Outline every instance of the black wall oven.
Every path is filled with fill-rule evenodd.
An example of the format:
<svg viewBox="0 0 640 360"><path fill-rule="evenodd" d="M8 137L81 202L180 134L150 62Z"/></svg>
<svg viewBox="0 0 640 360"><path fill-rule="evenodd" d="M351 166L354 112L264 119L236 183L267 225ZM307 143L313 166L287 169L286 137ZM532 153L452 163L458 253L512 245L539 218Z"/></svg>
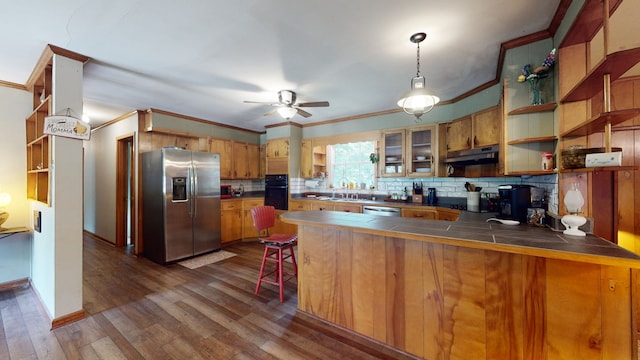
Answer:
<svg viewBox="0 0 640 360"><path fill-rule="evenodd" d="M265 195L264 204L272 206L279 210L288 210L288 174L279 174L277 175L266 175L265 180Z"/></svg>

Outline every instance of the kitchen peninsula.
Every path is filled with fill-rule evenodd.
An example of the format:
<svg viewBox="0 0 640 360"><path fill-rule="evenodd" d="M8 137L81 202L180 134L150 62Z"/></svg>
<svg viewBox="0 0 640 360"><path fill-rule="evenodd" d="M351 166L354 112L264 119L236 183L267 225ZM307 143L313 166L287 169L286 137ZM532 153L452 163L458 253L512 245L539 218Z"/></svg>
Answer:
<svg viewBox="0 0 640 360"><path fill-rule="evenodd" d="M632 301L632 281L640 268L640 257L598 237L571 237L548 229L522 225L511 226L485 222L490 214L463 212L458 221L425 220L328 211L300 211L283 214L282 221L298 225L299 243L298 309L330 323L351 330L400 350L428 359L468 358L481 359L546 359L565 358L596 359L630 359L637 354L633 346L637 341L637 300Z"/></svg>

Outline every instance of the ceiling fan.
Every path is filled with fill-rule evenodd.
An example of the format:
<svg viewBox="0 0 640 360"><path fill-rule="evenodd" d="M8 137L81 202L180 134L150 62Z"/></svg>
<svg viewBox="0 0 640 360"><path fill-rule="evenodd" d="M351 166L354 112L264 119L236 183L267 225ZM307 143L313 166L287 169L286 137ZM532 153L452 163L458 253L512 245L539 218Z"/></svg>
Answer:
<svg viewBox="0 0 640 360"><path fill-rule="evenodd" d="M278 91L278 97L279 103L260 102L252 101L243 101L246 103L267 104L276 108L263 115L268 116L278 112L283 118L288 119L292 118L296 113L306 118L313 115L306 111L300 108L303 107L328 107L330 102L326 101L312 102L296 103L296 93L289 90Z"/></svg>

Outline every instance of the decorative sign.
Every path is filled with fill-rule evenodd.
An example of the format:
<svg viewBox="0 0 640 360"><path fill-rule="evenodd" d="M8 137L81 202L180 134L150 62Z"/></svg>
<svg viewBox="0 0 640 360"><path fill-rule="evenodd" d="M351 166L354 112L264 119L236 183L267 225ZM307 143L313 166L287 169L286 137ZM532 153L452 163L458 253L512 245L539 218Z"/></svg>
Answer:
<svg viewBox="0 0 640 360"><path fill-rule="evenodd" d="M78 119L67 115L64 116L60 115L53 115L45 118L44 133L50 135L67 137L77 139L86 140L90 139L91 128L89 124Z"/></svg>

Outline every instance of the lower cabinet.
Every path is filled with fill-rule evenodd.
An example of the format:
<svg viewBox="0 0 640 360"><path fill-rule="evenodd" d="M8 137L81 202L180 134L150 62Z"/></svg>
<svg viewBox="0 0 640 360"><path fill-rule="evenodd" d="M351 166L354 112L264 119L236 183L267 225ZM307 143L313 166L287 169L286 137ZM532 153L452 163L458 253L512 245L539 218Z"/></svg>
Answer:
<svg viewBox="0 0 640 360"><path fill-rule="evenodd" d="M406 209L406 208L401 211L403 217L418 218L423 219L434 220L438 219L438 212L437 210L429 209Z"/></svg>
<svg viewBox="0 0 640 360"><path fill-rule="evenodd" d="M221 243L225 243L242 239L242 199L232 199L230 200L225 200L221 202Z"/></svg>
<svg viewBox="0 0 640 360"><path fill-rule="evenodd" d="M251 209L255 207L264 205L264 199L260 198L248 198L242 200L242 210L243 214L242 223L242 239L250 239L259 237L257 231L253 225L253 221L251 213Z"/></svg>

